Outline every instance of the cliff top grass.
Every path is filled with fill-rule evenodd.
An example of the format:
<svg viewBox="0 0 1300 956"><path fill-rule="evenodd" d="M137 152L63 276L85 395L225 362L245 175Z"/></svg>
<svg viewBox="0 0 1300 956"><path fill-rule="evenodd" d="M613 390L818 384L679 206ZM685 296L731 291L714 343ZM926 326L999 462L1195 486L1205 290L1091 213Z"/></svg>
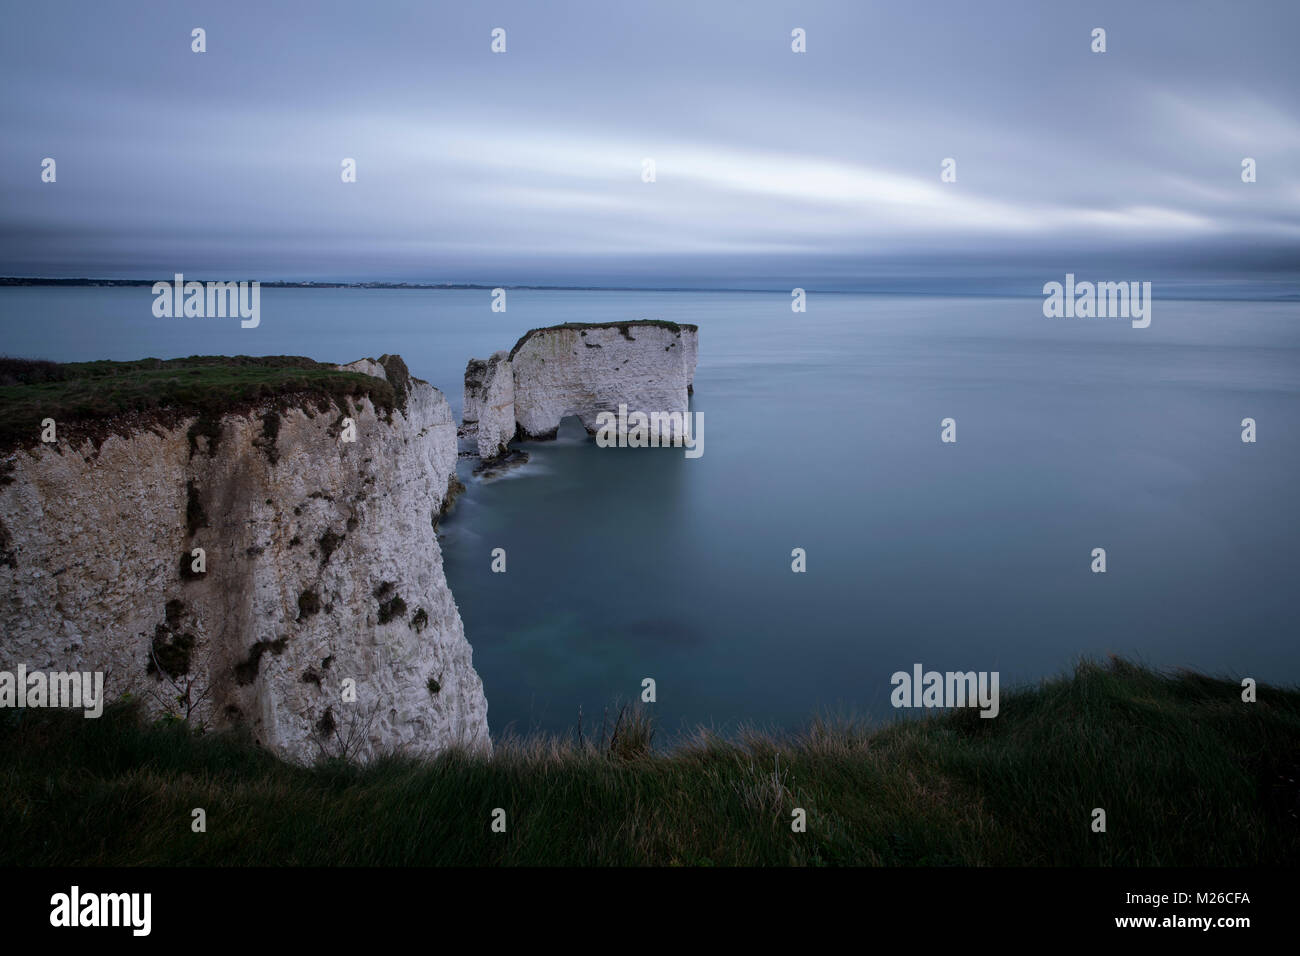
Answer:
<svg viewBox="0 0 1300 956"><path fill-rule="evenodd" d="M512 360L524 344L535 335L553 330L564 330L619 329L625 336L630 338L630 329L638 327L659 327L674 332L679 332L683 330L698 331L698 326L693 324L681 324L665 320L653 319L644 319L618 322L579 323L573 322L528 330L516 343L508 356Z"/></svg>
<svg viewBox="0 0 1300 956"><path fill-rule="evenodd" d="M663 753L652 748L653 723L644 711L610 723L595 737L506 739L489 758L453 752L432 759L386 758L361 766L333 758L306 769L282 763L235 732L199 734L185 724L148 724L130 704L113 705L96 721L68 711L0 709L0 863L30 865L1032 865L1239 866L1300 863L1300 690L1259 685L1257 703L1244 703L1238 682L1185 673L1169 675L1116 659L1077 666L1074 674L1001 694L1001 713L989 720L968 709L879 726L815 721L804 733L777 735L751 731L726 740L703 731ZM208 833L189 839L190 810L207 808ZM506 810L507 834L490 832L496 807ZM806 833L791 832L793 809L807 811ZM1106 810L1106 833L1092 831L1093 809Z"/></svg>
<svg viewBox="0 0 1300 956"><path fill-rule="evenodd" d="M390 382L296 356L195 356L166 360L150 358L124 362L104 361L65 363L0 357L0 450L39 444L42 419L53 418L61 436L67 427L74 435L98 438L118 430L123 418L169 420L190 415L213 417L275 399L309 400L322 410L330 405L342 407L347 398L369 397L377 406L391 411L397 398Z"/></svg>

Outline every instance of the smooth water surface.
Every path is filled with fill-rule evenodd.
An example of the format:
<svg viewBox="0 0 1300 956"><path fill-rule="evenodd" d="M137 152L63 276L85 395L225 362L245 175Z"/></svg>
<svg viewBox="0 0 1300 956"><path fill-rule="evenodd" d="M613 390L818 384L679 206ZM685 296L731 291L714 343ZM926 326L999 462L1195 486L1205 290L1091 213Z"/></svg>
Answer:
<svg viewBox="0 0 1300 956"><path fill-rule="evenodd" d="M656 679L660 726L760 724L795 728L820 712L891 715L889 676L898 669L997 670L1006 683L1056 674L1083 655L1128 654L1151 663L1278 681L1300 681L1296 474L1300 463L1300 306L1283 302L1155 301L1151 328L1137 331L1121 320L1045 319L1040 299L812 294L806 314L791 313L788 294L510 291L507 313L492 313L488 291L263 289L261 327L246 331L231 319L154 319L147 288L0 288L0 353L65 360L201 354L302 354L333 362L397 351L415 374L443 389L459 416L464 363L510 346L525 329L563 322L659 318L700 324L699 364L692 407L705 417L705 454L691 461L678 449L600 449L571 421L555 442L526 444L532 462L496 481L473 480L442 530L447 571L486 690L492 731L572 728L581 705L588 729L612 700L638 697L643 677ZM958 442L940 443L940 420L956 418ZM1244 417L1258 421L1258 443L1239 440ZM807 549L807 573L791 573L791 550ZM507 549L507 573L491 573L490 552ZM1096 547L1107 549L1107 574L1089 571Z"/></svg>

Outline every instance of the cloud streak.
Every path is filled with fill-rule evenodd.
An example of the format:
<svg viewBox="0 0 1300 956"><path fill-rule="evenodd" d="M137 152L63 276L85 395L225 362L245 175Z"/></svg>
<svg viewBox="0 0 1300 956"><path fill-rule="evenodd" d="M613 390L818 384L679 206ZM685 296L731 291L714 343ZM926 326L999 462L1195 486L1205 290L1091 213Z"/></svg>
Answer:
<svg viewBox="0 0 1300 956"><path fill-rule="evenodd" d="M1222 247L1226 273L1246 247L1280 260L1300 249L1300 92L1287 43L1300 21L1292 3L1260 3L1238 12L1167 3L1089 5L1086 18L1067 6L1009 3L973 13L962 3L870 11L833 3L804 14L761 0L734 23L714 9L673 2L629 10L591 3L505 4L487 13L399 5L280 7L270 22L260 6L240 3L195 13L151 2L116 15L91 2L18 9L0 45L0 193L0 271L19 274L163 274L233 268L266 277L581 282L593 257L608 271L673 278L749 273L744 259L834 263L857 258L865 272L900 254L925 264L995 253L1010 261L1059 249L1140 256L1142 248ZM1086 38L1094 20L1110 29L1110 52L1091 55ZM202 21L209 34L209 53L189 52L188 30ZM500 24L511 32L507 55L489 53L489 30ZM809 53L791 54L787 35L794 24L808 29ZM57 185L38 181L44 155L59 160ZM1259 182L1240 183L1242 157L1258 159ZM357 159L358 182L339 181L342 157ZM940 162L957 159L957 183L940 182ZM642 159L655 161L657 182L641 182Z"/></svg>

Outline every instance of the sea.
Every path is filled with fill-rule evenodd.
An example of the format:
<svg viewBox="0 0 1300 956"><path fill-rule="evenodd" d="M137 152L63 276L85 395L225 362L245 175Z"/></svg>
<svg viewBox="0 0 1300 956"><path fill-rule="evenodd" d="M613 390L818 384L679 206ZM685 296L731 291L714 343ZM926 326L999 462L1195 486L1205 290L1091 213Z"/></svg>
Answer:
<svg viewBox="0 0 1300 956"><path fill-rule="evenodd" d="M704 452L689 459L681 448L601 448L571 419L553 442L522 442L530 461L493 479L474 477L469 459L459 469L468 487L440 529L445 567L485 689L493 735L593 730L652 685L660 740L703 726L728 734L746 727L796 731L818 718L893 719L891 675L913 670L998 672L1003 690L1069 672L1080 659L1120 655L1154 666L1284 683L1300 683L1300 303L1155 298L1148 329L1115 319L1045 318L1042 297L808 293L806 312L793 312L789 292L509 290L504 312L493 311L490 290L262 288L259 327L242 329L238 319L154 318L149 287L0 287L0 354L65 361L220 354L303 355L334 363L398 352L414 374L443 390L459 418L466 361L508 348L528 329L562 323L662 319L699 325L699 358L691 407L703 417ZM1244 418L1255 421L1255 442L1242 442ZM491 570L497 548L506 550L506 572ZM1096 549L1105 549L1105 572L1096 572Z"/></svg>

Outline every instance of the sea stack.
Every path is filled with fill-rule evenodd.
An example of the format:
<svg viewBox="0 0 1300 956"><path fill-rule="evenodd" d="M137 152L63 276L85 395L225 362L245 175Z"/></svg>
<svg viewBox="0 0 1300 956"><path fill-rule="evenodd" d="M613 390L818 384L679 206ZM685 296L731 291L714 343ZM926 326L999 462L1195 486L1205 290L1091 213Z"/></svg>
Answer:
<svg viewBox="0 0 1300 956"><path fill-rule="evenodd" d="M499 456L513 439L553 439L563 418L576 415L589 433L596 433L599 412L617 412L621 403L631 412L687 413L698 353L698 326L657 320L611 323L571 323L528 331L509 352L499 351L487 359L471 359L466 369L462 434L476 443L479 457L486 460Z"/></svg>

